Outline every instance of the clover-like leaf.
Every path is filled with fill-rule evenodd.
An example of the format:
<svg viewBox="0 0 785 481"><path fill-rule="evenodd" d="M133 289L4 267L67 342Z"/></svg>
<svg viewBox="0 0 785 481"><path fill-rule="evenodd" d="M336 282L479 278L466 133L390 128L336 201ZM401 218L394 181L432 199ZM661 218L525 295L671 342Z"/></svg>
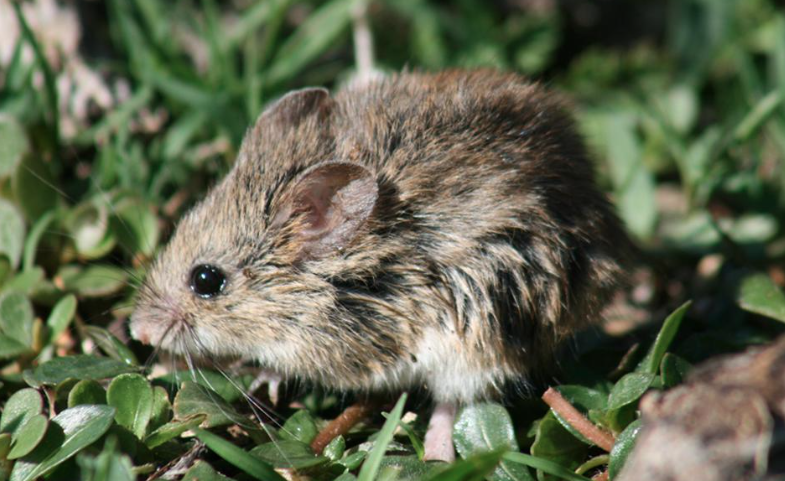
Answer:
<svg viewBox="0 0 785 481"><path fill-rule="evenodd" d="M511 418L508 412L503 406L493 403L478 403L462 408L455 423L453 438L456 449L462 458L467 459L480 453L503 450L518 451L518 447ZM489 478L495 481L518 480L528 480L533 479L527 468L502 461Z"/></svg>
<svg viewBox="0 0 785 481"><path fill-rule="evenodd" d="M175 415L177 419L183 420L198 414L203 414L207 416L202 426L206 428L215 427L236 423L246 426L250 423L221 397L213 391L190 381L186 381L176 395L173 405Z"/></svg>
<svg viewBox="0 0 785 481"><path fill-rule="evenodd" d="M152 413L153 403L153 391L149 382L139 374L132 373L117 376L109 385L106 396L108 404L116 409L115 420L119 425L125 427L140 439L144 437Z"/></svg>
<svg viewBox="0 0 785 481"><path fill-rule="evenodd" d="M41 442L45 435L48 427L49 421L45 415L41 414L36 414L28 419L14 432L12 448L8 454L6 459L16 459L28 455Z"/></svg>
<svg viewBox="0 0 785 481"><path fill-rule="evenodd" d="M785 294L771 279L767 274L759 273L744 278L739 289L738 300L739 305L745 310L780 321L785 323Z"/></svg>
<svg viewBox="0 0 785 481"><path fill-rule="evenodd" d="M279 433L282 439L298 441L307 444L311 442L316 436L318 432L314 419L307 410L299 410L286 421Z"/></svg>
<svg viewBox="0 0 785 481"><path fill-rule="evenodd" d="M100 380L138 371L138 368L116 360L88 355L78 355L55 358L42 364L31 370L25 371L23 376L25 381L30 385L36 387L44 385L55 385L68 378Z"/></svg>
<svg viewBox="0 0 785 481"><path fill-rule="evenodd" d="M43 476L68 459L101 437L111 427L114 416L114 408L107 406L79 406L64 410L52 419L43 441L30 454L16 462L10 476L10 481L31 481Z"/></svg>
<svg viewBox="0 0 785 481"><path fill-rule="evenodd" d="M258 445L249 452L277 468L283 468L302 469L320 465L329 462L329 458L322 456L317 456L310 447L309 445L297 440L280 440Z"/></svg>
<svg viewBox="0 0 785 481"><path fill-rule="evenodd" d="M16 268L19 264L22 254L25 236L25 225L23 217L17 208L12 204L4 199L0 198L0 254L4 254L9 260L12 267Z"/></svg>
<svg viewBox="0 0 785 481"><path fill-rule="evenodd" d="M627 374L617 381L612 390L609 397L608 406L608 410L615 410L632 403L638 400L648 389L654 380L655 375L650 373L644 373L635 372Z"/></svg>

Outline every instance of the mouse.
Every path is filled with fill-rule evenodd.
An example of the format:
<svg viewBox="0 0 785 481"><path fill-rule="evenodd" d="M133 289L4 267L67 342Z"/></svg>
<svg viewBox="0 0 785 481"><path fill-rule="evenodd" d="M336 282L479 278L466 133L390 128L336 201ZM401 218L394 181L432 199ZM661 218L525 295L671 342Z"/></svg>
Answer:
<svg viewBox="0 0 785 481"><path fill-rule="evenodd" d="M405 72L346 87L333 94L322 88L306 88L286 94L266 108L247 132L231 170L178 223L171 238L152 263L139 290L129 329L136 340L176 353L248 358L284 379L304 380L338 391L366 393L424 390L435 405L425 438L425 459L453 460L452 425L459 407L501 396L508 386L523 383L552 363L559 344L583 329L601 323L601 309L624 283L629 238L608 197L598 188L593 165L562 96L517 74L485 70L452 70L434 73Z"/></svg>

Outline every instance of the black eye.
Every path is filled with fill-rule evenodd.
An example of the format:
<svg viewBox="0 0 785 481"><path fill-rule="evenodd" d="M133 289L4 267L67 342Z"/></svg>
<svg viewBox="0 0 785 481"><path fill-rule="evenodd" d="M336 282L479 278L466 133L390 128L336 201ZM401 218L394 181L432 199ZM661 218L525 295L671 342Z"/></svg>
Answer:
<svg viewBox="0 0 785 481"><path fill-rule="evenodd" d="M197 295L203 298L212 298L222 291L226 283L226 278L224 273L219 269L210 265L200 265L195 267L191 273L190 286L193 292Z"/></svg>

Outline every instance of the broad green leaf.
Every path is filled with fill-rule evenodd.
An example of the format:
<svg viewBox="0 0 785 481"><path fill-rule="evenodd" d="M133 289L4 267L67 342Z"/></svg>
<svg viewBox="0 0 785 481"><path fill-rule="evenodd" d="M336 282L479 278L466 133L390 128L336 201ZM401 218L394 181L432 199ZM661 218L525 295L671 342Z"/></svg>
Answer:
<svg viewBox="0 0 785 481"><path fill-rule="evenodd" d="M336 461L342 458L345 451L346 445L345 439L341 434L332 440L324 449L322 454L326 457L332 461Z"/></svg>
<svg viewBox="0 0 785 481"><path fill-rule="evenodd" d="M0 114L0 180L7 178L15 172L23 157L29 150L29 143L24 129L14 117L4 114Z"/></svg>
<svg viewBox="0 0 785 481"><path fill-rule="evenodd" d="M173 406L176 419L186 419L198 414L204 414L208 417L201 426L207 428L216 427L236 423L245 426L249 425L249 421L241 415L226 401L213 391L190 381L186 381L176 395Z"/></svg>
<svg viewBox="0 0 785 481"><path fill-rule="evenodd" d="M169 422L172 417L172 405L169 399L168 391L160 386L153 386L153 407L150 422L148 426L148 430L151 431L155 430Z"/></svg>
<svg viewBox="0 0 785 481"><path fill-rule="evenodd" d="M404 393L401 396L383 426L377 437L373 447L366 460L363 464L358 476L358 481L373 481L378 473L381 461L386 451L387 447L393 438L395 430L401 418L406 400L408 394Z"/></svg>
<svg viewBox="0 0 785 481"><path fill-rule="evenodd" d="M276 468L285 468L302 469L320 465L329 462L329 458L322 456L317 456L310 447L309 445L297 440L281 440L267 443L257 446L250 451L252 455L256 456Z"/></svg>
<svg viewBox="0 0 785 481"><path fill-rule="evenodd" d="M16 392L6 401L0 421L0 432L7 433L13 433L33 417L43 412L44 404L43 399L40 392L34 389L26 388Z"/></svg>
<svg viewBox="0 0 785 481"><path fill-rule="evenodd" d="M608 396L598 391L583 386L575 385L561 385L557 389L561 395L583 414L588 415L593 412L598 412L605 411L607 407ZM565 429L578 439L589 445L593 445L593 443L587 439L559 414L555 411L551 410L556 419L560 422Z"/></svg>
<svg viewBox="0 0 785 481"><path fill-rule="evenodd" d="M139 363L135 355L132 350L118 339L106 329L101 327L88 325L85 329L86 334L96 343L105 354L112 358L130 365L137 366Z"/></svg>
<svg viewBox="0 0 785 481"><path fill-rule="evenodd" d="M55 306L47 319L47 326L49 330L48 342L51 343L59 337L67 328L73 319L76 312L77 302L75 296L69 294L62 298Z"/></svg>
<svg viewBox="0 0 785 481"><path fill-rule="evenodd" d="M4 253L0 252L0 288L9 277L12 273L13 269L8 255Z"/></svg>
<svg viewBox="0 0 785 481"><path fill-rule="evenodd" d="M672 353L667 353L663 358L661 366L661 374L664 388L668 389L681 383L685 379L687 374L691 368L691 365L684 359Z"/></svg>
<svg viewBox="0 0 785 481"><path fill-rule="evenodd" d="M100 380L117 376L121 374L137 372L138 368L112 359L85 355L72 356L55 358L38 366L32 370L25 371L24 376L25 382L34 387L45 385L55 385L68 378Z"/></svg>
<svg viewBox="0 0 785 481"><path fill-rule="evenodd" d="M548 460L520 453L510 452L503 455L503 459L512 462L528 466L561 479L569 481L589 481L589 478L576 474L572 471L558 464Z"/></svg>
<svg viewBox="0 0 785 481"><path fill-rule="evenodd" d="M477 403L463 408L457 417L454 428L453 439L456 449L462 458L467 459L479 453L503 450L518 451L518 447L511 418L506 409L499 404L491 403ZM528 480L533 479L527 468L501 461L489 479L496 481L519 480Z"/></svg>
<svg viewBox="0 0 785 481"><path fill-rule="evenodd" d="M533 456L551 461L570 469L574 469L584 461L588 450L588 446L565 429L550 410L540 421L537 426L534 442L531 447L530 451Z"/></svg>
<svg viewBox="0 0 785 481"><path fill-rule="evenodd" d="M15 358L22 354L30 352L31 348L10 337L0 334L0 359L8 359Z"/></svg>
<svg viewBox="0 0 785 481"><path fill-rule="evenodd" d="M9 459L17 459L27 455L42 441L47 430L49 422L48 418L42 414L37 414L28 419L14 432L12 448L7 457Z"/></svg>
<svg viewBox="0 0 785 481"><path fill-rule="evenodd" d="M194 428L195 435L210 449L226 461L240 469L255 479L262 481L283 481L285 480L266 463L238 447L232 443L208 431L198 428Z"/></svg>
<svg viewBox="0 0 785 481"><path fill-rule="evenodd" d="M76 266L66 266L59 271L58 275L62 280L67 290L75 292L81 297L105 297L120 291L127 285L127 273L121 268L110 265L106 265L92 264L83 269Z"/></svg>
<svg viewBox="0 0 785 481"><path fill-rule="evenodd" d="M739 123L733 133L734 140L738 142L745 142L774 114L775 114L785 98L784 93L778 90L773 90L763 97L758 102Z"/></svg>
<svg viewBox="0 0 785 481"><path fill-rule="evenodd" d="M160 233L158 219L151 210L150 205L146 204L139 200L131 198L125 198L117 203L111 225L120 245L131 255L142 253L148 257L152 256L159 242Z"/></svg>
<svg viewBox="0 0 785 481"><path fill-rule="evenodd" d="M76 383L70 391L68 395L68 402L67 404L69 408L81 405L90 405L107 404L106 392L102 386L97 381L86 379Z"/></svg>
<svg viewBox="0 0 785 481"><path fill-rule="evenodd" d="M137 478L134 472L134 468L129 455L119 452L118 445L120 443L117 438L111 437L111 431L107 440L104 444L103 450L95 457L84 452L79 453L76 460L80 468L80 473L84 479L92 481L135 481Z"/></svg>
<svg viewBox="0 0 785 481"><path fill-rule="evenodd" d="M22 164L16 170L12 180L13 189L17 204L27 219L31 221L40 218L47 212L56 208L58 204L59 194L53 187L58 183L54 178L51 172L51 163L47 163L40 154L32 154L24 157Z"/></svg>
<svg viewBox="0 0 785 481"><path fill-rule="evenodd" d="M627 405L635 402L647 391L656 376L651 373L632 372L625 375L615 384L609 396L608 407L609 410L615 410Z"/></svg>
<svg viewBox="0 0 785 481"><path fill-rule="evenodd" d="M23 271L12 278L8 280L4 287L4 290L8 291L12 290L27 294L30 294L32 290L44 280L45 274L44 270L41 267L37 266L29 270Z"/></svg>
<svg viewBox="0 0 785 481"><path fill-rule="evenodd" d="M637 372L657 374L661 363L662 359L676 335L681 324L682 319L691 306L691 301L688 301L678 308L665 319L654 343L647 354L636 369Z"/></svg>
<svg viewBox="0 0 785 481"><path fill-rule="evenodd" d="M202 460L197 460L191 468L187 471L181 481L233 481L232 479L222 475L214 470L209 464Z"/></svg>
<svg viewBox="0 0 785 481"><path fill-rule="evenodd" d="M107 406L79 406L64 410L50 421L50 425L44 440L37 446L35 450L23 459L17 460L10 477L10 481L31 481L45 475L53 469L101 437L111 427L114 416L114 408Z"/></svg>
<svg viewBox="0 0 785 481"><path fill-rule="evenodd" d="M159 428L149 434L144 440L145 445L152 450L170 440L177 438L183 433L197 427L205 421L206 415L200 414L186 420L176 420L159 427Z"/></svg>
<svg viewBox="0 0 785 481"><path fill-rule="evenodd" d="M480 452L467 459L459 460L440 471L426 478L429 481L479 481L485 479L488 475L494 471L504 455L505 451L492 451L490 452Z"/></svg>
<svg viewBox="0 0 785 481"><path fill-rule="evenodd" d="M742 309L780 321L785 323L785 293L773 282L769 276L763 273L758 273L746 277L742 280L737 299L739 304Z"/></svg>
<svg viewBox="0 0 785 481"><path fill-rule="evenodd" d="M618 436L610 454L609 471L610 479L614 479L616 475L620 472L629 454L634 447L636 440L641 428L641 420L639 419L630 424Z"/></svg>
<svg viewBox="0 0 785 481"><path fill-rule="evenodd" d="M10 291L0 295L0 329L4 335L9 337L28 347L32 345L33 337L32 331L34 314L31 303L24 294L14 291Z"/></svg>
<svg viewBox="0 0 785 481"><path fill-rule="evenodd" d="M186 370L169 373L154 380L158 383L164 383L174 388L178 387L177 384L183 380L196 383L216 393L229 403L233 403L239 400L243 397L243 392L239 389L246 389L249 385L252 378L236 377L229 379L221 373L205 369L199 369L196 371Z"/></svg>
<svg viewBox="0 0 785 481"><path fill-rule="evenodd" d="M354 470L358 468L365 459L368 453L365 451L357 451L350 454L337 462L342 465L347 468L346 469L350 470Z"/></svg>
<svg viewBox="0 0 785 481"><path fill-rule="evenodd" d="M396 481L419 481L444 471L449 465L445 463L422 461L417 455L412 456L386 456L382 461L380 469L380 473L387 473L390 477ZM381 479L382 475L376 478Z"/></svg>
<svg viewBox="0 0 785 481"><path fill-rule="evenodd" d="M0 436L0 459L6 459L8 454L11 449L12 437L11 433L2 433Z"/></svg>
<svg viewBox="0 0 785 481"><path fill-rule="evenodd" d="M140 374L123 374L117 377L112 381L107 390L107 404L116 408L115 421L136 435L138 439L143 439L152 413L153 403L153 391L149 382Z"/></svg>
<svg viewBox="0 0 785 481"><path fill-rule="evenodd" d="M0 198L0 253L6 255L10 261L13 268L18 267L21 257L26 233L24 220L21 214L15 206L4 199Z"/></svg>
<svg viewBox="0 0 785 481"><path fill-rule="evenodd" d="M307 410L299 410L286 421L279 433L280 437L286 440L293 440L308 444L315 438L318 432L314 419Z"/></svg>

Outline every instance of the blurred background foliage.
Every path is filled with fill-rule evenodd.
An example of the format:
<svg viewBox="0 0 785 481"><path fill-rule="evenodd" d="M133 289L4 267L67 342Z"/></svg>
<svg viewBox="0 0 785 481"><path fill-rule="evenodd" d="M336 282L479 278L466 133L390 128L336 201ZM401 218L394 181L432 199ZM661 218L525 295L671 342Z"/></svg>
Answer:
<svg viewBox="0 0 785 481"><path fill-rule="evenodd" d="M680 335L683 357L691 362L773 338L783 327L738 308L755 304L755 296L765 291L778 300L785 281L785 189L785 8L776 0L443 0L217 1L109 0L0 2L0 359L4 359L4 398L22 385L21 372L60 355L100 352L133 365L151 353L137 345L127 346L124 322L131 311L133 287L180 215L231 167L244 133L267 103L291 89L317 84L337 89L355 75L355 12L365 5L374 42L375 68L385 74L407 69L435 70L453 67L489 67L520 72L555 88L571 100L579 126L596 158L600 179L642 249L632 291L612 308L607 333L617 335L659 319L689 298L694 300L690 327ZM617 343L597 369L601 371L644 335L637 332ZM785 318L778 305L750 309L765 316ZM751 272L759 272L751 289L738 289Z"/></svg>

